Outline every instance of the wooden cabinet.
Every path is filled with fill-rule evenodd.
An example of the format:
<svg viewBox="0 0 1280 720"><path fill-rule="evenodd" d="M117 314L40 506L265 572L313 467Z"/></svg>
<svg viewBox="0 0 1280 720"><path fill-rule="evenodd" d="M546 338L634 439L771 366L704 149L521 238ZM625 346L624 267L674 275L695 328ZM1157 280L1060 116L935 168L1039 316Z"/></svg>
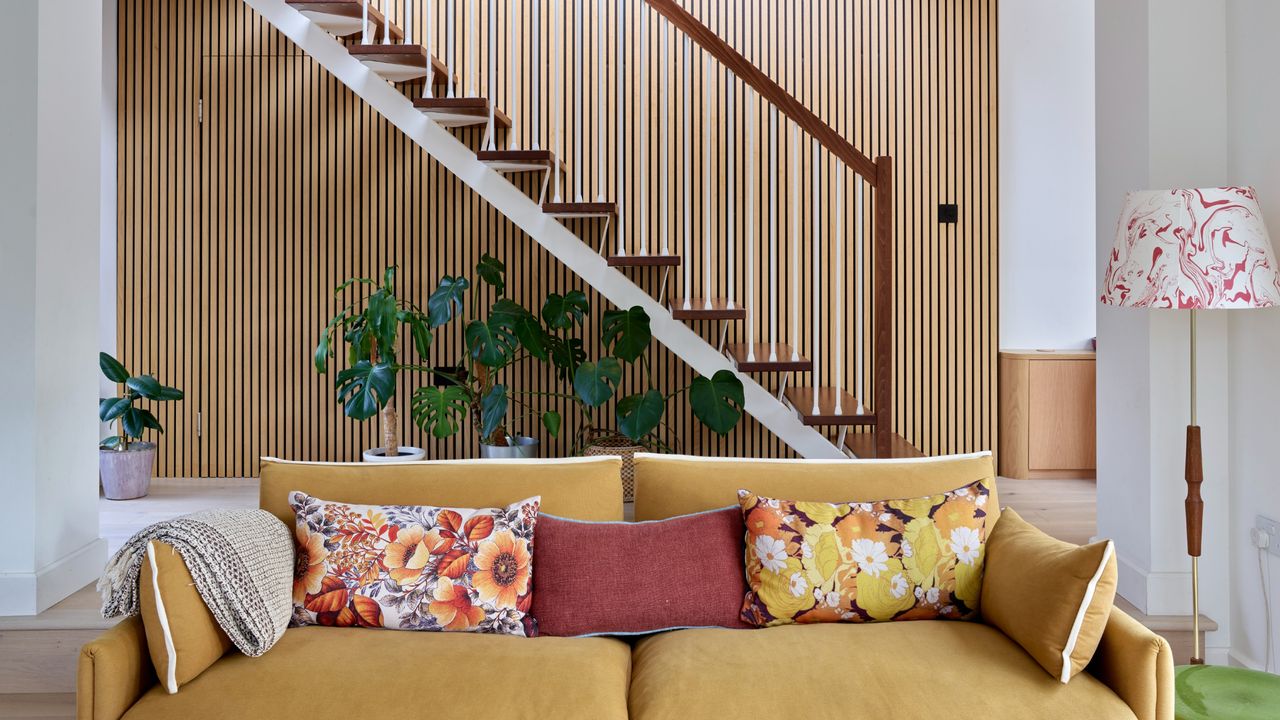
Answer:
<svg viewBox="0 0 1280 720"><path fill-rule="evenodd" d="M999 414L1000 436L998 452L999 474L1013 478L1093 477L1096 470L1096 366L1094 353L1081 351L1001 351L999 358Z"/></svg>

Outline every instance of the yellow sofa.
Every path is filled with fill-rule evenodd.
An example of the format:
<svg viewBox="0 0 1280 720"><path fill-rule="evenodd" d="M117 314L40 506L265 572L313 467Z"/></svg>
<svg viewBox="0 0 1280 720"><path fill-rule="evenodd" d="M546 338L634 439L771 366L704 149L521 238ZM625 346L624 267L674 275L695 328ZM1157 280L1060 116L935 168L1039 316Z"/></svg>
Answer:
<svg viewBox="0 0 1280 720"><path fill-rule="evenodd" d="M629 641L611 638L535 638L317 627L291 628L271 651L257 659L230 652L172 696L157 685L140 619L129 618L83 648L78 671L79 720L321 717L352 714L361 717L455 717L655 720L727 717L1047 718L1169 720L1173 719L1173 660L1166 641L1114 609L1092 665L1068 684L1059 683L1001 631L981 623L948 621L788 626L759 630L699 629L668 632ZM260 505L293 526L285 495L295 488L328 499L352 502L500 506L533 494L542 495L544 512L586 520L621 520L623 511L617 458L551 461L430 462L399 465L264 463ZM857 501L934 494L995 474L989 454L923 460L841 462L701 459L652 455L637 458L635 520L652 520L734 504L738 487L799 499Z"/></svg>

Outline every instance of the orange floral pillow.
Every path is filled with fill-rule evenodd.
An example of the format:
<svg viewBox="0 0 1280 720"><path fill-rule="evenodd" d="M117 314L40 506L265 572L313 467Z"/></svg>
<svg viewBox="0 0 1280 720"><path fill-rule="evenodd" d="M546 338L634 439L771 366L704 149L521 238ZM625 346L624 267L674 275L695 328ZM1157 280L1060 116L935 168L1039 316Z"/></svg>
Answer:
<svg viewBox="0 0 1280 720"><path fill-rule="evenodd" d="M923 619L967 619L976 616L981 588L989 488L981 481L943 494L922 498L861 503L796 502L766 498L742 490L738 493L746 527L746 567L749 589L744 601L742 619L757 626L821 622L864 622Z"/></svg>
<svg viewBox="0 0 1280 720"><path fill-rule="evenodd" d="M529 636L536 634L532 618L528 614L532 599L532 542L541 499L535 496L505 508L463 509L422 506L374 506L327 502L294 490L288 498L297 518L293 621L300 625L355 626L409 630L482 632Z"/></svg>

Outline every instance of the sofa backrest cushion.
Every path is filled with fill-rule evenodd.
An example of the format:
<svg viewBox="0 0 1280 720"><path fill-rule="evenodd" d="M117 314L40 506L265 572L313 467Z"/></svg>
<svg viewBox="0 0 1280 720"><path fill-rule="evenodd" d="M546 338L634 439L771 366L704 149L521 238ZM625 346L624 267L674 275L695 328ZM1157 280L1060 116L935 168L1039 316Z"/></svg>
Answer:
<svg viewBox="0 0 1280 720"><path fill-rule="evenodd" d="M1000 513L991 453L985 453L905 460L850 460L844 461L737 458L724 459L650 454L637 454L635 461L636 488L635 520L653 520L698 512L738 503L738 489L749 489L759 495L805 501L836 502L871 502L881 500L922 497L946 492L985 479L990 490L988 527L993 527Z"/></svg>
<svg viewBox="0 0 1280 720"><path fill-rule="evenodd" d="M221 628L196 588L195 582L182 557L172 545L153 540L147 547L147 552L139 579L139 612L144 624L149 652L160 683L170 694L178 693L179 687L191 681L234 647L232 641Z"/></svg>
<svg viewBox="0 0 1280 720"><path fill-rule="evenodd" d="M653 522L584 522L543 515L538 521L534 552L534 587L532 612L541 635L570 636L609 634L641 634L681 628L706 627L749 628L740 617L746 586L743 569L744 527L740 510L737 506Z"/></svg>
<svg viewBox="0 0 1280 720"><path fill-rule="evenodd" d="M295 515L288 502L288 493L296 490L334 502L374 505L427 505L476 508L503 507L531 496L541 496L543 511L580 520L622 520L621 458L602 457L547 460L472 460L401 463L316 463L294 462L265 458L261 467L260 506L280 518L289 528L295 525Z"/></svg>

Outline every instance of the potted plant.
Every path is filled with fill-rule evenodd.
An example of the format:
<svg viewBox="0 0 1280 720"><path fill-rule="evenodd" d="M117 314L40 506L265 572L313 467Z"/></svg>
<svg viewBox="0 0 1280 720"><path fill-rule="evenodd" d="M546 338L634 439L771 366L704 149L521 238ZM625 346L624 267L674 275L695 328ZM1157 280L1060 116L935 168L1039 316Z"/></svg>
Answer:
<svg viewBox="0 0 1280 720"><path fill-rule="evenodd" d="M398 415L394 399L400 370L422 368L400 364L397 353L400 327L406 328L420 357L426 358L432 340L428 315L411 302L395 296L395 267L388 267L383 274L381 285L368 278L353 278L336 287L335 296L339 296L351 289L363 291L332 318L322 332L314 354L315 369L322 374L327 372L329 358L333 356L337 343L346 343L347 366L335 377L335 388L345 414L352 419L363 421L379 415L381 423L382 447L364 451L363 458L369 462L420 461L426 454L421 448L400 445Z"/></svg>
<svg viewBox="0 0 1280 720"><path fill-rule="evenodd" d="M151 410L134 406L140 400L159 402L183 400L182 390L163 385L150 375L132 376L120 362L108 353L102 352L99 357L100 370L109 381L123 386L120 396L99 399L99 419L105 423L117 423L117 433L100 441L100 475L105 496L112 500L124 500L142 497L148 494L157 445L141 440L147 430L165 431Z"/></svg>
<svg viewBox="0 0 1280 720"><path fill-rule="evenodd" d="M418 388L412 395L411 412L415 424L436 438L451 437L469 423L476 432L482 457L536 457L538 449L537 439L514 430L514 425L536 413L514 396L502 379L503 371L516 363L532 358L547 359L549 352L541 322L529 310L505 296L505 265L486 253L475 267L476 283L463 276L444 276L428 300L429 327L433 330L457 318L464 323L465 358L458 367L430 369L438 383ZM542 413L541 421L553 435L559 431L559 414ZM513 404L522 407L524 411L513 423L508 416Z"/></svg>

